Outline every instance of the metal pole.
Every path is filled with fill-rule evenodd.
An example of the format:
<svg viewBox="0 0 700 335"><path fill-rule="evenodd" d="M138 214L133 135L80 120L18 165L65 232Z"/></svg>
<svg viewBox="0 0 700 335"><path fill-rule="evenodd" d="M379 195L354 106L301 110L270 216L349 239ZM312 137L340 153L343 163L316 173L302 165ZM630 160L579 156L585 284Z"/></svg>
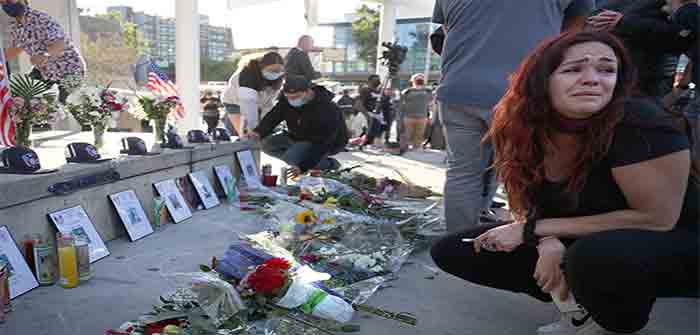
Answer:
<svg viewBox="0 0 700 335"><path fill-rule="evenodd" d="M431 68L432 52L432 50L430 38L430 30L431 26L430 23L426 23L427 27L427 32L426 34L427 44L425 62L425 70L424 74L425 80L425 84L428 85Z"/></svg>

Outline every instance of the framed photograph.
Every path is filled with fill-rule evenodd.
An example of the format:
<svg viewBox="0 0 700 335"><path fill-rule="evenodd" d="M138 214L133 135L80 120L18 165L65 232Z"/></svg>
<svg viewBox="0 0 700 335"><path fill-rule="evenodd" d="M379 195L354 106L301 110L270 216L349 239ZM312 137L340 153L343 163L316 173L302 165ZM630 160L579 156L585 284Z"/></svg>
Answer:
<svg viewBox="0 0 700 335"><path fill-rule="evenodd" d="M50 213L48 215L50 219L54 224L59 232L66 234L70 233L74 238L83 237L88 240L90 252L90 262L92 263L105 257L110 254L102 239L95 229L91 220L81 205Z"/></svg>
<svg viewBox="0 0 700 335"><path fill-rule="evenodd" d="M192 213L189 207L173 179L166 180L153 184L158 193L164 200L167 208L174 222L178 223L191 217Z"/></svg>
<svg viewBox="0 0 700 335"><path fill-rule="evenodd" d="M241 176L249 186L262 186L261 180L257 170L257 165L250 149L245 151L240 151L236 153L241 170Z"/></svg>
<svg viewBox="0 0 700 335"><path fill-rule="evenodd" d="M190 179L188 175L174 179L176 185L186 202L192 212L204 209L204 206L200 200L198 193Z"/></svg>
<svg viewBox="0 0 700 335"><path fill-rule="evenodd" d="M209 209L218 206L220 203L211 183L210 182L205 171L198 171L189 174L189 177L205 209Z"/></svg>
<svg viewBox="0 0 700 335"><path fill-rule="evenodd" d="M117 212L128 233L130 240L134 242L153 233L153 228L136 194L133 190L129 190L113 194L108 196Z"/></svg>
<svg viewBox="0 0 700 335"><path fill-rule="evenodd" d="M32 273L28 264L27 264L18 247L6 226L0 226L0 267L4 266L9 270L10 294L10 298L13 299L39 286L39 284Z"/></svg>
<svg viewBox="0 0 700 335"><path fill-rule="evenodd" d="M237 180L233 175L229 166L226 165L214 166L214 172L216 176L219 183L224 191L225 196L229 199L237 199L239 195L236 184Z"/></svg>

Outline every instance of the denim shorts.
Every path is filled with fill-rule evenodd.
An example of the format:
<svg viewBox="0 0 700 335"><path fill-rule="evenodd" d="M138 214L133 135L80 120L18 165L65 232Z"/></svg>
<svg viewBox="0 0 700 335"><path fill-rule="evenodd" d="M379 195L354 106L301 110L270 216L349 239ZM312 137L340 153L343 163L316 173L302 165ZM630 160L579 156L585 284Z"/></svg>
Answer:
<svg viewBox="0 0 700 335"><path fill-rule="evenodd" d="M228 104L224 103L225 110L226 114L240 114L241 112L240 106L235 104Z"/></svg>

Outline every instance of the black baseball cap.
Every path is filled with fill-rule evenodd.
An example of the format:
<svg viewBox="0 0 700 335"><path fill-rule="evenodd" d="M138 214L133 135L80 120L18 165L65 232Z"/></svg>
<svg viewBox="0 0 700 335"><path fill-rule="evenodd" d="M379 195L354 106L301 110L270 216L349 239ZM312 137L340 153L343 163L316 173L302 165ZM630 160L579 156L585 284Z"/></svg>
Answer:
<svg viewBox="0 0 700 335"><path fill-rule="evenodd" d="M28 175L35 174L43 174L52 173L58 171L57 169L45 170L47 169L42 170L41 167L38 155L32 150L28 148L20 146L14 146L5 149L0 152L0 173L5 174L24 174Z"/></svg>
<svg viewBox="0 0 700 335"><path fill-rule="evenodd" d="M188 142L191 143L208 143L210 142L210 138L208 134L201 130L189 130L187 134Z"/></svg>
<svg viewBox="0 0 700 335"><path fill-rule="evenodd" d="M175 149L191 149L195 147L188 146L184 146L184 143L181 137L181 136L174 132L169 132L166 134L166 138L167 142L163 145L160 146L164 148Z"/></svg>
<svg viewBox="0 0 700 335"><path fill-rule="evenodd" d="M65 150L66 160L69 163L99 163L111 160L110 158L102 159L96 147L88 143L80 142L72 143L67 145Z"/></svg>
<svg viewBox="0 0 700 335"><path fill-rule="evenodd" d="M216 128L214 131L214 139L217 141L229 141L231 140L231 136L228 130L224 128Z"/></svg>
<svg viewBox="0 0 700 335"><path fill-rule="evenodd" d="M307 90L311 88L311 82L302 76L296 75L288 75L285 82L283 89L284 93L292 94Z"/></svg>
<svg viewBox="0 0 700 335"><path fill-rule="evenodd" d="M126 138L122 138L122 142L123 150L120 151L120 153L124 154L140 156L151 156L161 154L157 152L148 152L146 144L141 138L135 137L128 137Z"/></svg>

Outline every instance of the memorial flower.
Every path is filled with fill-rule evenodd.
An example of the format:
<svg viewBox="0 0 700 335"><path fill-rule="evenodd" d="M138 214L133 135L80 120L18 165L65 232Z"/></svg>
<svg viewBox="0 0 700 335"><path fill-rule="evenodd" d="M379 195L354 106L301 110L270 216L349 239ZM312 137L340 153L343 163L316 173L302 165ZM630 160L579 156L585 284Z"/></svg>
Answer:
<svg viewBox="0 0 700 335"><path fill-rule="evenodd" d="M296 222L297 224L306 225L310 225L316 223L318 219L313 211L309 210L305 210L301 212L299 212L296 216Z"/></svg>
<svg viewBox="0 0 700 335"><path fill-rule="evenodd" d="M16 123L15 136L15 142L17 145L30 146L29 137L33 126L55 122L66 115L58 105L55 93L49 93L51 87L43 82L37 81L25 75L13 75L10 82L11 93L13 101L9 109L10 117Z"/></svg>
<svg viewBox="0 0 700 335"><path fill-rule="evenodd" d="M84 128L97 128L104 129L109 121L113 118L115 113L127 110L129 106L127 98L122 96L106 87L84 87L72 93L68 98L66 106L68 110Z"/></svg>

